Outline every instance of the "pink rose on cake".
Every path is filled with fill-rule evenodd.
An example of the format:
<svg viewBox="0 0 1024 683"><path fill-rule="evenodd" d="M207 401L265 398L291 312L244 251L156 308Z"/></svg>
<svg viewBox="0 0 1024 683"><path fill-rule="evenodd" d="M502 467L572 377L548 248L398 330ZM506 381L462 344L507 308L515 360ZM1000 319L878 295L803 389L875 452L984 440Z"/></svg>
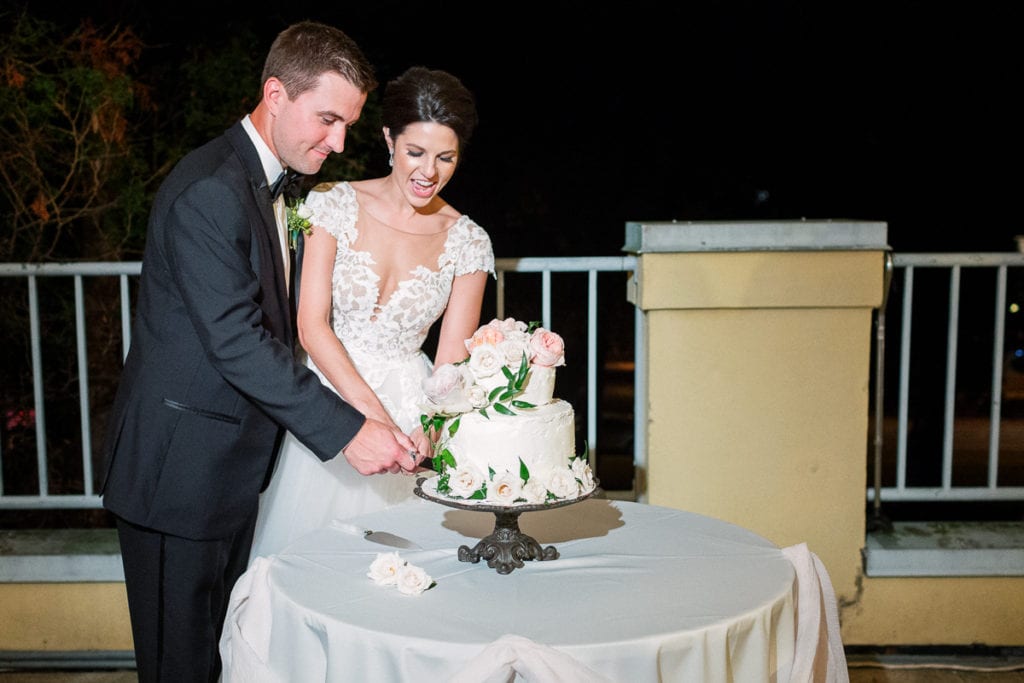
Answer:
<svg viewBox="0 0 1024 683"><path fill-rule="evenodd" d="M537 328L530 337L529 346L531 363L544 367L556 367L565 365L564 350L564 342L561 336L543 328Z"/></svg>

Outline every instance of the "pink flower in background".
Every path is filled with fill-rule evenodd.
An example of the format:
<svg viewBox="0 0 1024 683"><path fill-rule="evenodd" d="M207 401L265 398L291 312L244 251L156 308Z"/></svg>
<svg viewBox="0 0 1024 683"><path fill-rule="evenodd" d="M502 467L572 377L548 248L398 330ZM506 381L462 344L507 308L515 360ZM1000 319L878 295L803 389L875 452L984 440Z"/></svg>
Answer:
<svg viewBox="0 0 1024 683"><path fill-rule="evenodd" d="M557 367L565 364L564 351L564 341L560 335L542 328L537 328L533 333L529 342L531 362L535 365L545 367Z"/></svg>
<svg viewBox="0 0 1024 683"><path fill-rule="evenodd" d="M4 415L6 430L12 430L16 428L32 428L35 424L35 413L34 409L7 409Z"/></svg>

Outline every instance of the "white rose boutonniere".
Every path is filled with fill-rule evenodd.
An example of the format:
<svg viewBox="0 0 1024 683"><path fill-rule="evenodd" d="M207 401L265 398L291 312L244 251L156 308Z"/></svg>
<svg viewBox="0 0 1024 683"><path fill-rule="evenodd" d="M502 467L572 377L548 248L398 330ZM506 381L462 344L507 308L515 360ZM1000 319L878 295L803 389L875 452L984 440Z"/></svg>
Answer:
<svg viewBox="0 0 1024 683"><path fill-rule="evenodd" d="M289 237L289 246L293 251L296 247L297 238L300 231L305 235L309 235L312 231L312 227L311 222L312 212L305 204L303 198L298 198L288 205L286 210L287 218L287 226Z"/></svg>

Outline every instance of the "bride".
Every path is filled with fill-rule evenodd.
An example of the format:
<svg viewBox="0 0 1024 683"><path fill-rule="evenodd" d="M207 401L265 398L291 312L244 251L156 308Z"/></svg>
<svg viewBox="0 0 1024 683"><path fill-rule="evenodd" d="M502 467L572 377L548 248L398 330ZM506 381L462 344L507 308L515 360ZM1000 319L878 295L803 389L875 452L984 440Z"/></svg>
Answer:
<svg viewBox="0 0 1024 683"><path fill-rule="evenodd" d="M308 355L307 364L344 399L368 417L394 425L412 437L418 451L409 455L419 461L430 456L430 445L420 426L421 380L430 374L433 364L421 348L434 322L442 318L434 364L457 362L468 355L464 342L477 329L488 274L494 274L494 256L487 232L440 197L440 192L452 177L477 121L474 98L458 79L443 71L414 67L387 84L382 105L383 134L390 153L391 174L378 179L320 184L305 199L311 214L312 232L305 237L298 315L299 342ZM413 496L414 479L405 474L360 475L341 457L323 463L288 433L283 442L275 472L261 498L251 558L276 553L294 539L333 520L383 508Z"/></svg>

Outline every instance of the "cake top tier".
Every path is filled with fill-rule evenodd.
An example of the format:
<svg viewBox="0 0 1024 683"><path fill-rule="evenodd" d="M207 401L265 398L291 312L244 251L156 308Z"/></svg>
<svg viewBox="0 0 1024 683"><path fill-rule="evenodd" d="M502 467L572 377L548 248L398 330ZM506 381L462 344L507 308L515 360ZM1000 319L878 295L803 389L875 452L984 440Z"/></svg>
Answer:
<svg viewBox="0 0 1024 683"><path fill-rule="evenodd" d="M550 402L553 394L555 368L565 364L564 342L559 335L542 327L536 322L527 323L510 318L503 320L495 319L480 327L465 342L469 357L457 363L439 365L422 384L426 399L420 421L437 421L474 411L485 413L490 409L503 414L514 414L516 410L525 409Z"/></svg>

